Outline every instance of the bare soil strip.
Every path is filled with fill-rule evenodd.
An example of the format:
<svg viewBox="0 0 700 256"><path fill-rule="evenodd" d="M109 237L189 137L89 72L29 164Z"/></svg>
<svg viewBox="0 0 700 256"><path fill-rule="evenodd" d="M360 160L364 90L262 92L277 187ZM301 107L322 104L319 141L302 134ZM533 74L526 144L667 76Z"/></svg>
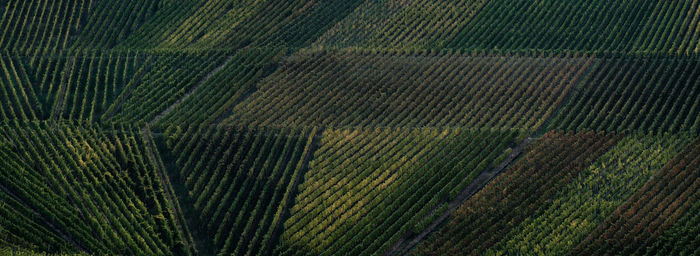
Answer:
<svg viewBox="0 0 700 256"><path fill-rule="evenodd" d="M448 209L422 232L414 236L411 234L406 235L395 244L385 255L404 255L412 248L443 223L455 211L467 200L470 198L484 186L501 172L509 165L522 153L526 146L534 140L532 137L528 137L515 147L507 158L503 161L489 170L483 172L476 178L453 200L448 203Z"/></svg>

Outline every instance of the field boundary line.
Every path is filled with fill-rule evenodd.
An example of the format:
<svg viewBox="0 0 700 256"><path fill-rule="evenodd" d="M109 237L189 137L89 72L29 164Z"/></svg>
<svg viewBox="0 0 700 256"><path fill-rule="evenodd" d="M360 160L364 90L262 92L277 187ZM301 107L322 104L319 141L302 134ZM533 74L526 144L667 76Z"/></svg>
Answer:
<svg viewBox="0 0 700 256"><path fill-rule="evenodd" d="M148 156L155 165L163 186L165 193L169 200L169 204L168 206L176 215L176 223L179 227L179 234L188 250L191 255L198 255L193 236L189 229L180 205L178 201L168 175L165 170L165 166L162 161L156 147L154 139L149 127L147 126L140 131L145 138L146 146Z"/></svg>
<svg viewBox="0 0 700 256"><path fill-rule="evenodd" d="M532 137L528 137L518 144L513 149L506 159L488 170L481 173L454 199L448 203L448 209L420 233L414 236L411 234L407 234L394 244L384 255L404 255L412 248L420 242L431 233L445 221L465 202L480 190L521 155L526 147L528 145L536 139Z"/></svg>

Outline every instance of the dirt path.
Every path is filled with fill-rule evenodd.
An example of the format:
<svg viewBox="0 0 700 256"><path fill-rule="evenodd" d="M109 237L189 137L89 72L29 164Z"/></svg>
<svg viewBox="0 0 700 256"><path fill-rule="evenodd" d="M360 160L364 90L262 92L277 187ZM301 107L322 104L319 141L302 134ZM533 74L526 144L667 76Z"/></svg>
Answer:
<svg viewBox="0 0 700 256"><path fill-rule="evenodd" d="M181 208L176 196L175 197L174 190L168 176L165 172L165 167L160 157L156 155L156 146L153 137L153 135L150 131L149 127L145 127L140 131L145 137L147 154L152 162L157 165L156 168L161 179L165 193L168 199L168 207L176 214L176 223L179 227L181 239L185 245L189 250L190 255L196 255L197 253L193 237L188 227Z"/></svg>
<svg viewBox="0 0 700 256"><path fill-rule="evenodd" d="M412 248L424 239L429 234L435 230L439 226L455 211L467 200L477 192L491 180L501 172L515 160L524 150L526 146L532 142L535 138L529 137L515 147L507 158L496 166L488 170L483 172L478 176L453 200L448 203L448 209L424 230L420 233L416 235L409 234L400 239L385 255L404 255Z"/></svg>
<svg viewBox="0 0 700 256"><path fill-rule="evenodd" d="M6 193L16 200L21 204L25 206L36 216L38 216L39 220L40 221L62 238L71 244L76 248L86 253L90 254L90 251L88 250L82 245L74 240L73 238L56 227L49 221L36 211L29 205L11 191L2 185L0 185L0 190Z"/></svg>
<svg viewBox="0 0 700 256"><path fill-rule="evenodd" d="M66 66L66 71L64 75L63 79L60 85L59 91L49 120L54 120L54 124L59 119L63 111L63 105L65 100L66 92L66 87L69 82L70 77L75 59L75 57L71 57L68 62Z"/></svg>
<svg viewBox="0 0 700 256"><path fill-rule="evenodd" d="M129 97L135 88L140 82L142 78L144 73L148 71L148 59L143 67L137 71L134 75L133 79L129 82L123 90L117 97L114 102L112 106L108 107L104 114L102 116L102 122L111 119L120 109Z"/></svg>
<svg viewBox="0 0 700 256"><path fill-rule="evenodd" d="M183 102L193 94L198 89L205 84L205 82L209 80L212 76L220 71L233 59L234 55L229 55L221 64L210 72L201 80L188 92L162 112L159 114L152 120L147 125L152 126L172 111L176 107Z"/></svg>
<svg viewBox="0 0 700 256"><path fill-rule="evenodd" d="M320 144L324 128L319 126L316 131L311 134L310 142L307 144L308 149L305 149L307 155L302 155L300 161L302 161L299 170L295 179L290 182L291 189L289 195L285 195L281 203L284 204L282 207L281 217L277 221L277 223L273 223L274 227L272 234L272 240L264 250L263 255L272 255L274 250L273 245L277 245L279 241L278 240L284 230L283 222L284 224L284 216L289 214L289 208L294 205L294 201L296 197L296 191L297 193L299 184L303 182L303 178L308 170L308 164L312 159L315 151Z"/></svg>

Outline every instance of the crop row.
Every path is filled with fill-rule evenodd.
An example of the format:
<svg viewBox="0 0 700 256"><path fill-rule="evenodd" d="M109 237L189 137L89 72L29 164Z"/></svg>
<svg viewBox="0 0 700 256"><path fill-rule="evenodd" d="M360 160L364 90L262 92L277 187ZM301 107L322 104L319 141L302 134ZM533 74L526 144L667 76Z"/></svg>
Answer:
<svg viewBox="0 0 700 256"><path fill-rule="evenodd" d="M184 147L179 147L172 142L168 144L175 148L176 162L179 167L179 180L183 181L197 215L200 230L208 234L218 254L249 255L269 255L274 244L278 239L281 220L305 162L310 156L311 144L317 131L310 129L301 131L268 129L252 130L233 127L227 127L208 130L202 133L197 132L181 134L176 130L168 129L167 134L183 139L176 144L189 144Z"/></svg>
<svg viewBox="0 0 700 256"><path fill-rule="evenodd" d="M53 128L44 122L20 123L7 123L2 129L17 156L27 163L21 168L4 169L0 179L3 187L17 198L21 198L23 205L35 212L34 221L43 221L46 229L65 234L78 249L97 254L167 254L183 250L172 213L163 194L162 182L156 172L156 166L144 156L145 141L128 129L105 132L98 127L84 127L80 125L56 124ZM15 235L24 235L23 239L35 239L38 233L24 232ZM52 246L51 250L61 250Z"/></svg>
<svg viewBox="0 0 700 256"><path fill-rule="evenodd" d="M607 58L602 60L572 96L570 100L553 120L550 127L571 130L621 131L626 130L636 130L649 131L657 133L687 131L700 132L700 79L696 79L700 73L700 61L693 58Z"/></svg>
<svg viewBox="0 0 700 256"><path fill-rule="evenodd" d="M365 2L323 34L313 45L319 47L346 48L344 47L411 49L497 49L524 50L528 49L652 53L688 55L697 54L700 49L700 3L691 0L673 1L651 1L641 2L604 0L571 2L551 0L533 2L525 0L465 1L434 1L416 0L402 1L381 0Z"/></svg>
<svg viewBox="0 0 700 256"><path fill-rule="evenodd" d="M282 240L275 254L284 255L371 255L386 252L398 239L411 232L419 232L445 209L446 202L454 198L476 177L504 155L504 149L513 142L518 132L469 129L452 129L448 130L403 128L399 129L349 129L331 130L324 132L321 146L316 152L291 210L291 216L285 222Z"/></svg>
<svg viewBox="0 0 700 256"><path fill-rule="evenodd" d="M181 1L164 3L159 10L136 31L117 47L124 49L130 48L211 49L220 49L235 50L249 45L254 46L265 46L302 47L309 44L324 31L337 21L353 10L361 1L355 1L333 0L321 2L307 1L241 1L213 0L211 1Z"/></svg>
<svg viewBox="0 0 700 256"><path fill-rule="evenodd" d="M249 50L241 50L235 53L224 67L209 78L190 96L155 124L155 128L162 128L171 125L187 126L192 124L199 125L207 125L216 122L231 111L234 105L240 102L245 97L252 92L256 83L274 71L277 60L282 53L278 50L262 49L253 49Z"/></svg>
<svg viewBox="0 0 700 256"><path fill-rule="evenodd" d="M0 58L0 102L3 102L0 106L0 120L21 119L23 120L36 119L41 116L41 105L28 74L25 66L21 58L12 56L6 52Z"/></svg>
<svg viewBox="0 0 700 256"><path fill-rule="evenodd" d="M413 255L472 255L490 248L527 218L551 204L549 200L580 173L585 168L617 142L621 137L613 134L578 133L553 131L546 134L531 145L524 157L490 182L460 207L453 215L451 220L436 233L423 242L413 251Z"/></svg>
<svg viewBox="0 0 700 256"><path fill-rule="evenodd" d="M526 254L565 255L620 205L639 189L649 178L653 176L691 141L692 137L687 134L663 135L648 135L637 133L625 137L563 188L553 199L551 205L538 215L531 216L508 234L485 254L490 255L519 255Z"/></svg>
<svg viewBox="0 0 700 256"><path fill-rule="evenodd" d="M25 205L7 191L8 187L5 175L10 174L20 173L24 174L32 171L32 167L28 165L12 150L11 146L7 141L0 144L0 167L3 171L3 182L1 183L2 191L0 191L0 226L0 247L20 247L30 249L45 251L56 251L73 252L77 250L76 248L58 234L46 227L36 212L29 207ZM16 179L22 181L23 176L18 175ZM33 188L30 186L25 186L25 188Z"/></svg>
<svg viewBox="0 0 700 256"><path fill-rule="evenodd" d="M130 33L134 31L158 9L159 1L155 0L112 0L108 1L98 1L91 7L89 15L81 25L77 37L70 47L74 49L107 49L111 48L126 38Z"/></svg>
<svg viewBox="0 0 700 256"><path fill-rule="evenodd" d="M671 229L675 223L679 219L700 200L700 139L696 139L671 161L628 200L617 208L612 215L608 216L605 221L590 233L575 249L573 253L583 255L621 254L626 255L644 253L654 255L660 252L655 249L664 249L659 247L652 247L656 240L667 230ZM689 215L696 216L698 212L691 212ZM678 238L688 234L677 234ZM690 224L685 218L682 223Z"/></svg>
<svg viewBox="0 0 700 256"><path fill-rule="evenodd" d="M215 68L223 63L227 53L218 51L208 51L206 52L186 52L158 53L149 55L150 58L127 85L102 117L102 122L113 123L134 123L142 121L148 122L164 111L171 105L195 88L202 80L206 79Z"/></svg>
<svg viewBox="0 0 700 256"><path fill-rule="evenodd" d="M446 53L423 52L413 54L393 51L377 52L347 50L343 51L316 51L302 52L286 59L276 71L258 84L258 90L236 107L227 122L232 124L263 125L354 127L358 126L389 127L453 126L536 129L550 116L585 72L594 60L583 56L563 56L543 55L536 56Z"/></svg>
<svg viewBox="0 0 700 256"><path fill-rule="evenodd" d="M700 246L696 246L700 243L700 214L696 214L700 211L700 200L696 200L693 204L680 219L679 219L659 237L656 240L651 246L647 247L646 253L650 254L655 253L658 255L696 255L700 253Z"/></svg>
<svg viewBox="0 0 700 256"><path fill-rule="evenodd" d="M444 48L484 5L487 1L482 0L474 1L443 1L413 0L403 1L382 0L378 1L365 1L346 17L320 36L313 46L318 47L344 48L346 47L410 49L425 49Z"/></svg>
<svg viewBox="0 0 700 256"><path fill-rule="evenodd" d="M56 115L62 119L96 121L132 79L134 74L145 61L143 57L137 53L93 53L82 53L71 57L70 66L63 67L63 77L60 81L58 92L63 92L56 101L62 103L53 105L61 108L52 110L60 114Z"/></svg>
<svg viewBox="0 0 700 256"><path fill-rule="evenodd" d="M22 56L17 58L28 61L27 74L27 80L36 94L37 100L36 108L39 110L35 119L44 120L52 117L57 118L93 120L103 113L107 107L116 97L124 86L131 80L134 73L144 61L143 54L136 52L72 52L66 51L58 54L26 57Z"/></svg>
<svg viewBox="0 0 700 256"><path fill-rule="evenodd" d="M92 1L70 0L28 0L26 1L9 1L8 0L0 20L0 48L18 50L25 54L31 55L56 52L69 47L70 37L77 32L81 21L86 18L88 10L90 10Z"/></svg>

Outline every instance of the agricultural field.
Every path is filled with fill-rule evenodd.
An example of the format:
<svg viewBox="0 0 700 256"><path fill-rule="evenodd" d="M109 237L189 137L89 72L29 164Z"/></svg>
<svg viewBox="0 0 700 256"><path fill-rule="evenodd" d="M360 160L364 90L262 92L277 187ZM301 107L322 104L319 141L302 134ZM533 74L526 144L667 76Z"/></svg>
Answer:
<svg viewBox="0 0 700 256"><path fill-rule="evenodd" d="M233 109L233 113L224 123L242 123L247 125L264 126L397 127L433 127L516 128L536 131L563 101L586 72L597 61L585 55L561 55L547 54L502 56L482 53L441 53L427 52L411 53L388 51L373 52L365 51L322 51L302 53L289 57L277 70L258 84L258 90ZM532 105L542 106L533 109Z"/></svg>
<svg viewBox="0 0 700 256"><path fill-rule="evenodd" d="M700 1L420 0L0 0L0 255L307 255L700 255L700 11Z"/></svg>

